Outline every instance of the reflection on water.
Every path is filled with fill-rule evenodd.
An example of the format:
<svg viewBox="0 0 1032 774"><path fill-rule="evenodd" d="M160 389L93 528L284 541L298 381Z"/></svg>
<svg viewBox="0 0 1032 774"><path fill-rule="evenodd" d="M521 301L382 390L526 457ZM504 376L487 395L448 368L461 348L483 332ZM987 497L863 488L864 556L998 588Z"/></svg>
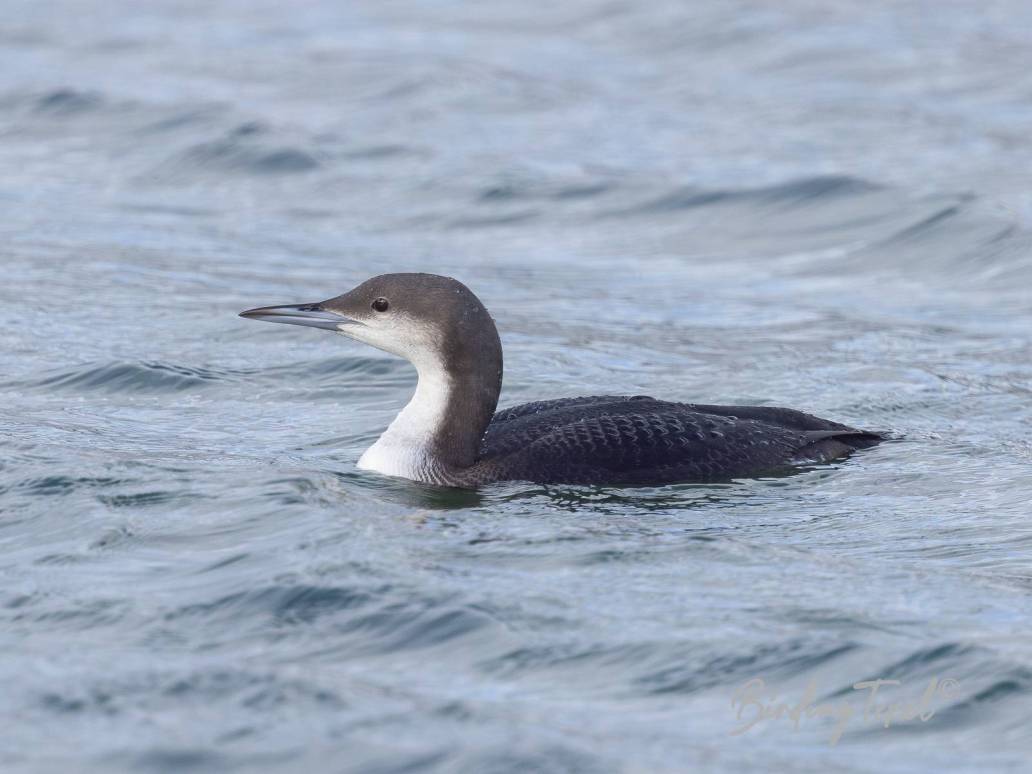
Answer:
<svg viewBox="0 0 1032 774"><path fill-rule="evenodd" d="M840 3L816 16L810 4L563 3L553 8L475 3L140 4L13 3L0 33L0 250L5 282L0 283L0 589L2 769L289 771L333 766L344 771L650 771L862 769L868 753L900 771L1021 768L1029 754L1032 443L1032 247L1027 179L1028 7L1006 0L978 7ZM698 402L785 405L892 434L893 440L843 462L755 480L634 490L506 484L466 493L366 475L354 463L409 397L415 378L409 365L320 332L247 324L239 309L336 295L376 272L411 270L453 274L475 289L499 323L507 361L502 404L588 393L648 394ZM827 745L831 721L764 724L736 738L732 697L756 676L783 697L800 697L812 681L826 702L852 695L854 682L881 677L917 690L931 679L956 679L958 689L928 722L850 723L836 748Z"/></svg>

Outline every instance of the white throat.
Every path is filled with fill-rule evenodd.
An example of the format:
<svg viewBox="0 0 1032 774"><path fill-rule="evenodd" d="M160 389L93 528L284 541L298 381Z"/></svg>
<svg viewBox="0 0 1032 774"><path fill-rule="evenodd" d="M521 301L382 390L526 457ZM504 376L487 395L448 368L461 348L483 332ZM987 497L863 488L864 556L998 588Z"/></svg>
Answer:
<svg viewBox="0 0 1032 774"><path fill-rule="evenodd" d="M437 363L420 368L416 390L410 400L376 442L364 452L356 466L361 469L428 483L442 483L440 464L432 455L430 442L436 432L446 420L446 410L452 387L447 374Z"/></svg>

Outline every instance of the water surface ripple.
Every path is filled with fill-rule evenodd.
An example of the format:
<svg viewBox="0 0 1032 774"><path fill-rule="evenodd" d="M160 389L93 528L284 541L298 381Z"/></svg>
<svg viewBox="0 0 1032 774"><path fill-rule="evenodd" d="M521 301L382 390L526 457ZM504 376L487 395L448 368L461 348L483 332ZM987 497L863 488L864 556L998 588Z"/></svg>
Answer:
<svg viewBox="0 0 1032 774"><path fill-rule="evenodd" d="M176 2L12 2L0 12L0 262L0 680L0 767L4 771L499 772L867 771L1023 771L1032 753L1032 512L1032 202L1028 181L1031 7L1015 0L954 4L841 2L815 13L812 4L566 2L561 4ZM460 493L357 472L354 462L407 399L415 380L408 364L323 333L240 321L235 312L256 305L319 300L390 269L454 274L475 289L498 320L507 359L503 404L596 392L791 406L891 434L894 440L843 463L760 480L635 490L509 484ZM754 677L791 703L813 686L815 701L864 708L854 683L879 677L902 682L892 698L916 699L931 681L953 681L929 720L852 720L832 747L832 719L768 720L740 736L732 698Z"/></svg>

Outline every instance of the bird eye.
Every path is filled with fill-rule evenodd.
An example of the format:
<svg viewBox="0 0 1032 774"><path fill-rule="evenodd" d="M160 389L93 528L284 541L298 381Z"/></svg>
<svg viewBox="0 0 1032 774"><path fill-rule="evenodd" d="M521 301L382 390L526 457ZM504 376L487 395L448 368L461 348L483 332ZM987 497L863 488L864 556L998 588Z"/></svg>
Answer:
<svg viewBox="0 0 1032 774"><path fill-rule="evenodd" d="M382 297L379 297L373 301L371 305L372 309L378 312L385 312L389 307L389 303L387 299Z"/></svg>

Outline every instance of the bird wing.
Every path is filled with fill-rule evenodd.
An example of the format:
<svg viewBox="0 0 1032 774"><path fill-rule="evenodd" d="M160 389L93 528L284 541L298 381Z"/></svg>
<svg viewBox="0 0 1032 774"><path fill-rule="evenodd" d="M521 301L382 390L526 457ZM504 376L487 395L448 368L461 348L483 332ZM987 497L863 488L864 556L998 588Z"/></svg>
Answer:
<svg viewBox="0 0 1032 774"><path fill-rule="evenodd" d="M531 402L505 408L497 411L492 419L491 427L517 419L534 416L540 419L544 416L564 409L577 408L585 408L592 405L605 404L627 401L641 398L641 396L630 397L624 396L584 396Z"/></svg>
<svg viewBox="0 0 1032 774"><path fill-rule="evenodd" d="M508 409L497 426L492 422L484 441L484 458L504 459L508 470L530 480L587 483L636 483L727 478L775 469L787 463L795 452L811 443L811 431L780 427L755 419L704 413L687 404L664 402L642 396L632 397L595 396L590 398L542 402ZM821 438L843 431L820 431Z"/></svg>

